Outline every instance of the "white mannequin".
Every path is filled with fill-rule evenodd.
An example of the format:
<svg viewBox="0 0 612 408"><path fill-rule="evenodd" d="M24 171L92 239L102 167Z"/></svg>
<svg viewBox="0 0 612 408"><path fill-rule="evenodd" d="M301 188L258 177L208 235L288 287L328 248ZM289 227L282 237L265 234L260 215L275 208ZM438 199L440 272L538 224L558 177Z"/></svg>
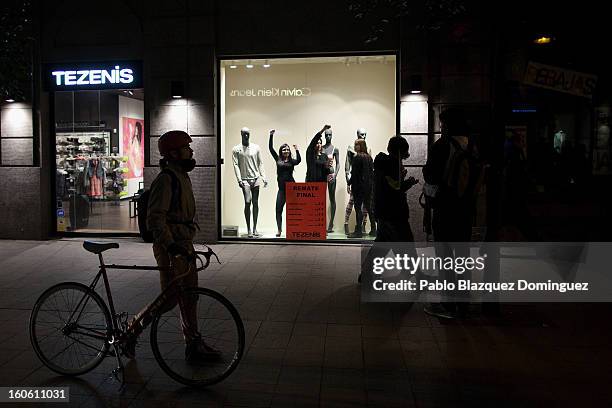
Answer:
<svg viewBox="0 0 612 408"><path fill-rule="evenodd" d="M238 184L242 190L245 204L244 212L249 238L262 236L257 231L258 208L259 188L263 182L265 188L267 183L259 146L250 142L250 129L244 126L241 130L241 143L233 147L232 152L233 167ZM251 203L253 207L253 230L251 230Z"/></svg>
<svg viewBox="0 0 612 408"><path fill-rule="evenodd" d="M330 219L327 231L329 233L333 232L333 226L336 209L336 199L335 195L336 187L336 177L339 171L339 150L331 144L333 134L331 128L324 130L325 139L325 143L323 146L323 151L327 156L330 162L330 167L333 167L335 173L328 175L328 195L330 203Z"/></svg>

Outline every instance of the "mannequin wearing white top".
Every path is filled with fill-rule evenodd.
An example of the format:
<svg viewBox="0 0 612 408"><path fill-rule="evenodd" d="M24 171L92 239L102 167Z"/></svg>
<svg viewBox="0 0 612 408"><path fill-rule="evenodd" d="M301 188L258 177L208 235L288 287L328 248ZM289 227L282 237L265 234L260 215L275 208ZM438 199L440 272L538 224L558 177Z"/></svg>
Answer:
<svg viewBox="0 0 612 408"><path fill-rule="evenodd" d="M257 231L259 187L263 184L266 188L267 182L259 146L249 141L250 137L250 129L244 126L241 130L241 144L236 145L232 150L232 156L234 172L239 186L242 190L244 199L244 212L249 238L262 236ZM253 228L251 231L251 203L253 208Z"/></svg>

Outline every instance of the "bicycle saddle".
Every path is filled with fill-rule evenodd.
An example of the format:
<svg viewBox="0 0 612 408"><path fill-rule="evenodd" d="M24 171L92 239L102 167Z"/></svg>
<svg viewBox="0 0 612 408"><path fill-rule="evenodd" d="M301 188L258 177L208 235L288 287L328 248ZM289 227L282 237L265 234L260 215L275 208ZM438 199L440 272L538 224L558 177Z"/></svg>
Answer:
<svg viewBox="0 0 612 408"><path fill-rule="evenodd" d="M98 243L90 241L84 241L83 244L83 248L88 251L95 254L99 254L106 250L115 248L119 248L119 244L114 242L110 243Z"/></svg>

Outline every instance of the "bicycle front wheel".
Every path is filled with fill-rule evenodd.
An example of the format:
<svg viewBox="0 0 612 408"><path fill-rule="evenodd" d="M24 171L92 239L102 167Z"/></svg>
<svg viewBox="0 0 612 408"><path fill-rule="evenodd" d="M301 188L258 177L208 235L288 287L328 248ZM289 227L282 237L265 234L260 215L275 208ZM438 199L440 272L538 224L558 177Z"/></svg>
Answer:
<svg viewBox="0 0 612 408"><path fill-rule="evenodd" d="M206 386L218 383L230 375L237 366L243 354L245 342L244 326L236 308L227 299L217 292L203 288L190 288L183 291L179 296L183 301L169 300L159 309L163 311L156 316L152 322L150 336L153 353L163 371L176 381L191 386ZM193 335L194 330L208 347L215 351L213 358L194 361L187 356L186 349L187 338Z"/></svg>
<svg viewBox="0 0 612 408"><path fill-rule="evenodd" d="M74 282L66 282L54 286L45 291L36 302L31 314L29 327L31 343L38 357L48 368L62 375L76 375L83 374L93 369L102 362L109 348L108 340L112 332L112 327L110 314L102 298L94 291L82 284Z"/></svg>

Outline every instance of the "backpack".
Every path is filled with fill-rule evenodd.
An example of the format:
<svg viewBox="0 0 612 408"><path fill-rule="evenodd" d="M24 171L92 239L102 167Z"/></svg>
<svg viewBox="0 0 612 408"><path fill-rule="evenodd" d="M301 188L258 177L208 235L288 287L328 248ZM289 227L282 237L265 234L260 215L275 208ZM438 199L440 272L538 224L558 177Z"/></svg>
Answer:
<svg viewBox="0 0 612 408"><path fill-rule="evenodd" d="M137 199L137 211L139 232L142 239L146 242L153 242L153 237L152 232L148 230L146 221L147 217L148 204L150 193L150 189L146 189ZM177 176L170 170L164 169L158 174L166 174L170 175L172 182L172 196L170 208L171 209L177 208L179 204L180 194L180 185Z"/></svg>
<svg viewBox="0 0 612 408"><path fill-rule="evenodd" d="M464 150L455 139L449 138L450 149L448 159L444 170L442 182L444 190L448 198L460 200L473 198L477 193L481 179L482 167L470 148Z"/></svg>

